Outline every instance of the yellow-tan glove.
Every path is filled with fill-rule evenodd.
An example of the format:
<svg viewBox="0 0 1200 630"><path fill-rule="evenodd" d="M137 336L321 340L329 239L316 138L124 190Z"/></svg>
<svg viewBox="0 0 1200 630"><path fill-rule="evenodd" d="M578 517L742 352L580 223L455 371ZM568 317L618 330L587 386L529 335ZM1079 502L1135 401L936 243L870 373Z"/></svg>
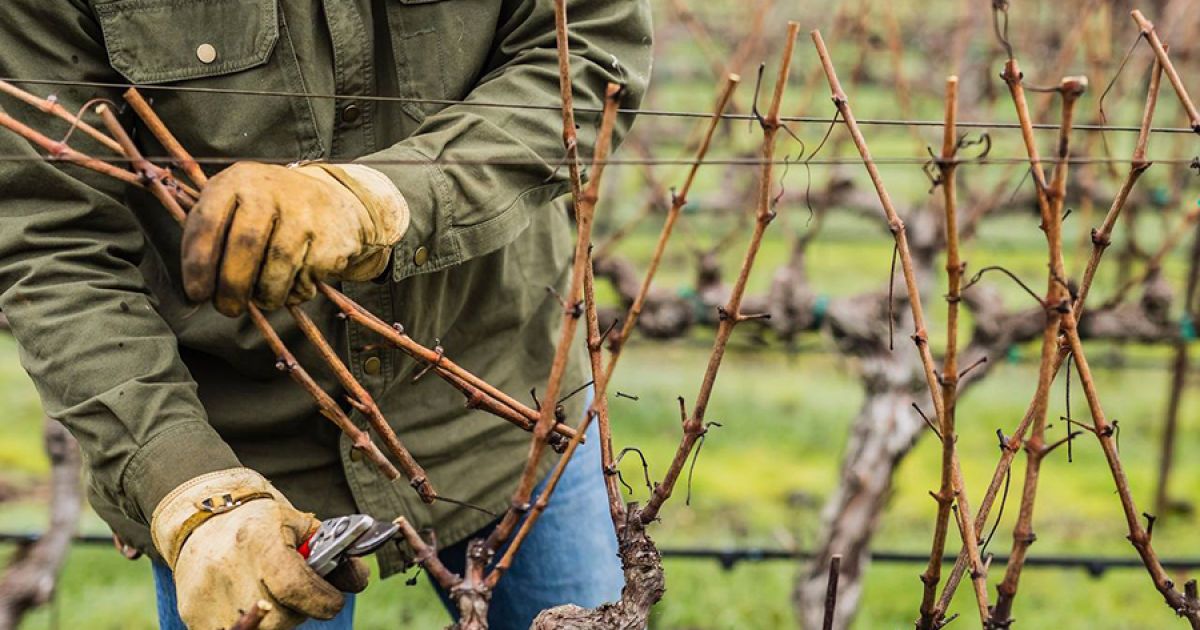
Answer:
<svg viewBox="0 0 1200 630"><path fill-rule="evenodd" d="M231 627L244 611L261 599L273 606L259 628L273 630L293 628L308 618L330 619L341 610L345 599L340 590L314 572L296 549L321 523L311 514L297 511L266 479L251 469L237 468L202 475L179 486L162 500L152 516L151 531L155 545L173 571L179 614L190 630L212 630ZM343 563L357 583L344 589L359 591L366 586L365 565L355 560Z"/></svg>
<svg viewBox="0 0 1200 630"><path fill-rule="evenodd" d="M240 161L212 178L188 216L183 237L182 262L183 285L188 297L199 303L212 299L218 311L230 316L240 315L251 300L267 310L313 298L318 280L368 281L386 269L392 247L402 238L409 224L409 209L401 193L385 175L366 166L311 163L295 168Z"/></svg>

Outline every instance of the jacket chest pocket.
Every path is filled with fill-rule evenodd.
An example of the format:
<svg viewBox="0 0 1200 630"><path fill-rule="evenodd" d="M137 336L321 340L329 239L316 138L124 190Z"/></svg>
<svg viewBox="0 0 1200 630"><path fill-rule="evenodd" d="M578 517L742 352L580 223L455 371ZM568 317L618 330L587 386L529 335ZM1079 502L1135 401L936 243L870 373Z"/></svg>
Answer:
<svg viewBox="0 0 1200 630"><path fill-rule="evenodd" d="M497 21L502 3L495 0L386 0L386 11L400 95L407 98L452 101L464 99L487 70L486 66L496 34ZM446 103L415 102L406 103L404 109L418 121L446 107Z"/></svg>
<svg viewBox="0 0 1200 630"><path fill-rule="evenodd" d="M317 158L323 153L311 104L306 97L300 67L276 0L100 0L93 5L104 36L110 65L132 83L156 87L144 90L144 96L151 98L156 110L189 151L199 157L254 157L290 160Z"/></svg>

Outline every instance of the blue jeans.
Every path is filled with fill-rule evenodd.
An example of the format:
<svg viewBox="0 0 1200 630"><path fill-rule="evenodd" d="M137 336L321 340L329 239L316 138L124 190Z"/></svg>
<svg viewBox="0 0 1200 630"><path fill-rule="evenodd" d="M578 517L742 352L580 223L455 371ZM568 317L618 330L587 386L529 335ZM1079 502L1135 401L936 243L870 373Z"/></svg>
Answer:
<svg viewBox="0 0 1200 630"><path fill-rule="evenodd" d="M563 475L547 508L517 554L512 565L493 592L489 612L489 625L492 630L526 630L539 612L547 608L569 603L591 608L619 598L623 579L601 471L597 425L592 424L587 434L587 443L579 448ZM153 566L157 593L157 604L160 627L164 630L187 630L177 612L177 602L171 571L157 561ZM355 598L349 594L344 610L330 621L308 621L299 627L303 630L351 630ZM467 541L439 551L439 558L453 571L461 574L465 565ZM449 613L458 612L442 589L436 588ZM490 525L470 538L485 536L492 530ZM539 494L545 485L544 479L536 488Z"/></svg>

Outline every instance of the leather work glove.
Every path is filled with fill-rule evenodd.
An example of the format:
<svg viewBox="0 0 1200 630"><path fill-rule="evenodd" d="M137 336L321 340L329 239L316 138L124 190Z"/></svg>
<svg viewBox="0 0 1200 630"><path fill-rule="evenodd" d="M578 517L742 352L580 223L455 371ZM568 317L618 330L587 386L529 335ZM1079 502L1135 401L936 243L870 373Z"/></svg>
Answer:
<svg viewBox="0 0 1200 630"><path fill-rule="evenodd" d="M409 209L401 193L385 175L363 165L310 163L295 168L240 161L212 178L188 216L183 235L182 264L183 286L189 298L198 303L212 299L218 311L229 316L240 315L251 300L267 310L312 299L318 280L366 281L377 277L387 267L392 246L402 238L409 224Z"/></svg>
<svg viewBox="0 0 1200 630"><path fill-rule="evenodd" d="M245 467L205 474L182 484L164 498L154 512L150 526L154 544L173 571L180 617L191 630L212 630L231 627L244 611L262 599L273 605L260 627L265 630L291 629L308 618L331 619L345 605L342 591L359 592L366 586L368 569L359 559L347 559L326 580L313 571L296 549L321 523L311 514L297 511L264 477Z"/></svg>

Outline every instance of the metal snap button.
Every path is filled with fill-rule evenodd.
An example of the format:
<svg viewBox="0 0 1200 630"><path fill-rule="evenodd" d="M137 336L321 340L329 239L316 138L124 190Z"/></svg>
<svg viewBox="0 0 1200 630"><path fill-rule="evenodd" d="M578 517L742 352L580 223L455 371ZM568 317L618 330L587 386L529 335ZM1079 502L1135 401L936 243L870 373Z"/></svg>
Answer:
<svg viewBox="0 0 1200 630"><path fill-rule="evenodd" d="M196 50L196 56L201 63L208 64L214 62L217 56L217 51L213 45L206 43L200 45Z"/></svg>
<svg viewBox="0 0 1200 630"><path fill-rule="evenodd" d="M368 375L378 375L381 371L382 363L380 358L376 357L369 357L364 361L363 368Z"/></svg>
<svg viewBox="0 0 1200 630"><path fill-rule="evenodd" d="M413 260L414 264L419 267L424 265L428 261L429 253L425 246L420 246L414 253Z"/></svg>
<svg viewBox="0 0 1200 630"><path fill-rule="evenodd" d="M345 106L341 113L341 118L344 123L352 123L358 120L361 115L361 111L360 107L354 104Z"/></svg>

